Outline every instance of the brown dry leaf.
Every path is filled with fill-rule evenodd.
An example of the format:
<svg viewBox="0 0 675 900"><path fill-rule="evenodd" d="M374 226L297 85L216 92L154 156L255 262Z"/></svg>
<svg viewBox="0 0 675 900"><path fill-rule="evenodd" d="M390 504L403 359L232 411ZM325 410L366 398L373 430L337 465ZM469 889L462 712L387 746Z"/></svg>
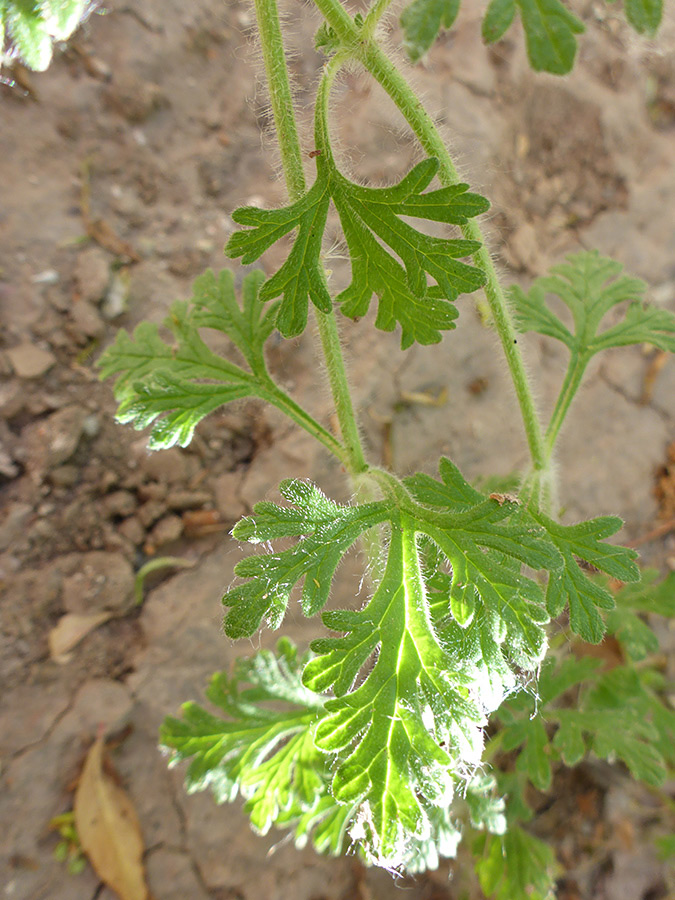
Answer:
<svg viewBox="0 0 675 900"><path fill-rule="evenodd" d="M118 894L119 900L149 900L149 894L145 879L142 860L144 848L139 822L134 808L128 796L104 767L104 740L100 735L90 749L78 784L74 803L75 823L82 847L97 874L105 884Z"/></svg>
<svg viewBox="0 0 675 900"><path fill-rule="evenodd" d="M112 613L107 611L91 614L78 614L68 613L62 616L56 626L50 630L48 639L50 656L56 663L66 664L70 659L69 652L89 633L112 617Z"/></svg>

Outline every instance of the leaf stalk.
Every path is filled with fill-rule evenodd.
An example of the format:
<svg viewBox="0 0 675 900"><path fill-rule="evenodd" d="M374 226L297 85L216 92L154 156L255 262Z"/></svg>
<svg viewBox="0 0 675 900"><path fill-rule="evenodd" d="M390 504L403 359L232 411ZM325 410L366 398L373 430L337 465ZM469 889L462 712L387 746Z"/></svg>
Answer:
<svg viewBox="0 0 675 900"><path fill-rule="evenodd" d="M444 187L457 184L460 180L454 163L433 120L404 77L382 49L375 39L357 27L338 0L313 0L346 49L351 48L354 56L380 84L405 118L427 154L439 160L439 179ZM475 264L486 274L487 282L484 289L496 330L500 339L512 379L521 411L535 478L550 482L553 477L546 445L509 307L481 229L475 220L471 219L461 229L465 239L479 241L482 246L473 257Z"/></svg>
<svg viewBox="0 0 675 900"><path fill-rule="evenodd" d="M280 148L283 169L290 199L295 202L305 193L306 187L298 134L276 0L254 0L275 125ZM358 431L334 312L322 313L317 310L316 318L320 341L325 360L328 377L346 453L342 458L350 474L356 474L366 471L367 466ZM351 24L351 20L343 9L343 17Z"/></svg>

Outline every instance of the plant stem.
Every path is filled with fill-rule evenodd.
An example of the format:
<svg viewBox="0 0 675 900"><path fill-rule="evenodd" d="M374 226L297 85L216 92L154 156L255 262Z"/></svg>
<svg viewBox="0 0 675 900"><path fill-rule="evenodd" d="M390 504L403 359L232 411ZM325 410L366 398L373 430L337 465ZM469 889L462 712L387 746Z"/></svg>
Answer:
<svg viewBox="0 0 675 900"><path fill-rule="evenodd" d="M372 37L376 26L391 4L393 0L374 0L364 19L362 33L364 37Z"/></svg>
<svg viewBox="0 0 675 900"><path fill-rule="evenodd" d="M347 467L349 467L351 458L346 447L341 443L325 428L270 379L269 384L261 394L265 400L278 409L322 444Z"/></svg>
<svg viewBox="0 0 675 900"><path fill-rule="evenodd" d="M573 351L561 389L546 432L546 447L549 458L552 455L559 432L569 409L571 403L578 390L588 363L588 358L577 352Z"/></svg>
<svg viewBox="0 0 675 900"><path fill-rule="evenodd" d="M460 180L452 159L432 119L406 80L376 42L357 27L338 0L313 0L343 43L382 86L405 118L427 154L439 159L439 179L444 186L455 184ZM539 419L507 302L481 230L473 218L461 229L465 238L480 242L481 248L473 257L476 264L486 275L485 293L511 374L521 411L534 471L548 476L549 460Z"/></svg>
<svg viewBox="0 0 675 900"><path fill-rule="evenodd" d="M269 93L287 188L290 200L295 201L305 193L306 186L302 161L301 151L293 105L290 85L276 0L255 0L255 7Z"/></svg>
<svg viewBox="0 0 675 900"><path fill-rule="evenodd" d="M306 186L296 122L276 0L254 0L274 119L289 196L292 202L298 199L305 193ZM318 329L339 424L343 438L345 454L341 457L350 473L355 474L365 471L367 467L357 428L334 312L322 313L317 310L316 315ZM343 10L347 20L352 21Z"/></svg>

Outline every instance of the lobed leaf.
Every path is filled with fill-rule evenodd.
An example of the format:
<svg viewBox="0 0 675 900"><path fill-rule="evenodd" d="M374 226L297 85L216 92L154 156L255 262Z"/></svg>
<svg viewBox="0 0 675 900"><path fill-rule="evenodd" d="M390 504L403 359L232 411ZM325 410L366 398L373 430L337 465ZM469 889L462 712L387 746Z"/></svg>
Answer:
<svg viewBox="0 0 675 900"><path fill-rule="evenodd" d="M0 64L16 55L30 68L37 71L45 71L51 62L54 42L65 40L70 37L80 23L88 14L88 0L42 0L38 3L21 0L4 0L0 5ZM3 46L6 38L9 47Z"/></svg>
<svg viewBox="0 0 675 900"><path fill-rule="evenodd" d="M264 502L235 527L235 535L256 543L295 537L292 547L249 557L237 566L236 573L247 579L225 595L224 602L231 607L225 622L228 634L251 634L264 616L276 626L283 616L292 587L304 576L302 603L306 615L320 610L326 600L335 569L342 555L366 528L385 524L389 534L385 570L372 597L361 610L341 609L323 612L325 626L341 636L320 638L311 645L315 656L304 666L303 683L316 694L332 691L315 731L315 746L337 759L329 788L336 801L355 810L352 829L370 860L391 866L417 866L431 859L431 839L437 831L450 843L455 833L437 811L447 806L455 785L480 759L485 714L497 706L515 681L514 666L535 669L543 655L547 641L543 627L548 618L540 585L520 572L523 565L556 569L563 562L546 532L516 503L501 503L471 488L451 462L441 462L441 482L419 474L406 481L405 487L383 475L385 500L359 506L345 506L329 500L313 485L292 480L279 487L288 507Z"/></svg>
<svg viewBox="0 0 675 900"><path fill-rule="evenodd" d="M487 45L500 40L511 26L518 11L525 34L528 59L533 69L559 75L568 74L574 66L577 50L577 36L585 31L584 23L568 9L568 5L560 0L490 0L482 22L482 36ZM428 51L442 29L451 27L457 17L460 0L414 0L404 10L400 18L404 45L412 62L417 62ZM663 12L663 0L625 0L624 9L627 20L639 34L653 35L661 23ZM337 49L339 42L333 34L333 49ZM322 35L322 44L328 44L328 38Z"/></svg>
<svg viewBox="0 0 675 900"><path fill-rule="evenodd" d="M624 665L602 674L582 699L578 709L563 709L554 711L559 726L553 741L553 747L560 751L566 762L578 761L589 748L598 756L610 760L620 759L627 765L634 777L656 786L664 782L666 775L666 764L662 750L657 744L663 732L654 721L655 708L662 708L666 716L660 722L670 729L670 735L666 739L666 748L672 746L668 741L672 737L675 716L645 690L635 670Z"/></svg>
<svg viewBox="0 0 675 900"><path fill-rule="evenodd" d="M537 279L527 294L518 287L511 288L511 299L515 306L516 322L520 331L533 331L556 338L586 362L596 353L609 348L638 343L650 343L664 350L675 351L675 315L666 310L643 305L642 299L646 286L643 281L621 274L623 268L621 264L594 251L567 256L567 262L552 268L552 275ZM546 299L549 294L557 295L571 312L575 328L574 335L567 327L548 307ZM630 303L621 322L602 331L598 330L605 315L614 307L623 302Z"/></svg>
<svg viewBox="0 0 675 900"><path fill-rule="evenodd" d="M173 346L161 338L157 324L142 322L131 335L120 329L113 345L106 350L97 363L103 378L115 376L114 393L118 403L117 420L140 429L152 426L149 445L152 450L190 443L198 423L208 414L226 403L249 396L265 397L269 384L263 353L264 344L274 330L273 309L265 312L257 296L263 277L260 272L252 272L244 278L242 289L243 299L241 308L236 300L232 274L224 271L217 277L209 270L195 280L191 302L175 302L164 324L174 337ZM250 366L250 372L214 353L201 338L198 330L203 327L219 330L231 338Z"/></svg>
<svg viewBox="0 0 675 900"><path fill-rule="evenodd" d="M251 263L280 238L294 230L298 231L290 253L280 269L264 285L259 296L264 301L282 296L275 323L283 335L290 338L302 332L306 325L309 299L324 313L332 307L320 261L322 239L330 200L334 203L340 217L352 264L352 283L337 298L347 316L358 317L367 313L373 293L380 299L376 326L387 331L401 324L403 348L416 341L426 344L440 341L442 330L452 329L457 313L451 303L460 293L474 291L484 283L484 273L460 259L477 251L477 242L430 237L402 220L401 215L450 224L462 224L488 208L487 200L469 192L465 184L424 192L438 170L438 160L428 159L414 167L398 184L387 188L364 188L345 179L327 154L317 158L317 179L308 193L297 202L278 210L240 209L233 214L235 222L249 227L232 235L225 253ZM428 286L427 275L437 283Z"/></svg>
<svg viewBox="0 0 675 900"><path fill-rule="evenodd" d="M518 826L512 825L503 836L487 835L479 839L474 850L482 853L475 864L482 892L495 900L553 900L555 893L555 878L559 867L553 850L550 846Z"/></svg>
<svg viewBox="0 0 675 900"><path fill-rule="evenodd" d="M604 539L617 532L622 527L622 519L610 516L600 517L570 526L562 525L537 512L534 517L546 530L563 558L564 566L561 570L550 572L546 598L547 609L552 618L559 615L569 603L570 625L573 631L589 643L599 643L607 629L598 609L611 610L615 605L614 599L607 589L589 577L578 564L577 558L582 560L614 578L626 582L637 582L641 575L635 561L638 555L635 550L606 543Z"/></svg>
<svg viewBox="0 0 675 900"><path fill-rule="evenodd" d="M417 62L431 47L441 29L449 29L455 21L459 10L460 0L414 0L404 10L401 15L400 20L404 35L404 46L412 62Z"/></svg>
<svg viewBox="0 0 675 900"><path fill-rule="evenodd" d="M242 302L240 306L236 298L233 273L225 268L217 276L209 269L196 279L193 285L192 303L194 307L193 320L195 327L208 327L226 334L238 348L254 372L261 373L266 371L263 353L263 346L275 329L274 316L277 306L271 305L266 312L258 296L265 279L264 274L258 270L251 271L244 279L242 285Z"/></svg>
<svg viewBox="0 0 675 900"><path fill-rule="evenodd" d="M487 10L483 19L482 28L482 32L483 40L488 44L493 43L502 38L505 33L511 25L515 16L516 8L516 0L490 0Z"/></svg>
<svg viewBox="0 0 675 900"><path fill-rule="evenodd" d="M422 606L423 587L417 562L414 533L403 520L400 529L392 530L386 572L370 603L350 621L327 617L327 621L347 631L347 637L323 640L318 648L324 653L310 662L305 672L305 683L312 687L317 680L326 685L326 671L337 672L332 664L341 653L347 658L347 666L354 672L365 662L362 640L355 644L354 636L364 637L364 627L373 629L378 646L377 661L365 680L355 690L347 691L347 679L337 686L342 695L326 702L326 717L317 725L316 746L327 752L340 752L341 761L332 783L332 792L339 802L361 802L360 814L374 859L398 865L411 835L425 840L431 827L426 807L447 804L453 792L452 760L480 757L482 717L476 707L465 699L464 677L438 643Z"/></svg>
<svg viewBox="0 0 675 900"><path fill-rule="evenodd" d="M276 319L276 326L283 336L292 337L301 333L307 325L308 297L320 311L328 312L332 306L320 260L322 239L325 228L330 198L327 180L318 178L311 190L297 202L279 210L264 210L251 207L239 208L231 215L235 223L249 227L232 235L225 249L226 255L233 258L241 257L245 264L255 261L278 240L291 231L297 229L297 235L290 253L283 265L265 284L260 294L260 300L264 302L282 296Z"/></svg>
<svg viewBox="0 0 675 900"><path fill-rule="evenodd" d="M516 0L525 33L528 58L531 66L536 71L544 71L553 74L563 75L569 73L573 67L577 49L576 35L581 33L585 30L582 22L566 8L560 0Z"/></svg>
<svg viewBox="0 0 675 900"><path fill-rule="evenodd" d="M235 574L250 579L232 588L223 596L223 603L231 608L225 619L225 631L231 637L249 636L259 628L264 617L272 627L278 627L282 620L294 585L303 578L302 604L305 615L314 615L322 608L328 597L335 570L343 555L364 531L382 522L386 517L387 511L383 504L375 503L357 507L340 505L329 500L314 485L292 480L280 484L280 493L296 508L284 508L271 503L259 503L254 508L254 516L243 519L233 530L234 536L255 543L286 537L303 535L292 548L280 552L250 556L237 563Z"/></svg>
<svg viewBox="0 0 675 900"><path fill-rule="evenodd" d="M278 645L276 654L263 650L250 660L239 660L232 678L223 673L213 675L207 698L227 716L213 715L192 702L183 706L181 719L170 717L164 721L160 735L161 744L169 752L172 765L191 758L186 775L186 787L189 793L211 788L218 802L231 802L240 793L246 800L246 809L256 830L264 834L280 818L298 819L313 809L324 792L327 779L326 759L315 747L312 737L313 723L321 713L322 700L302 686L300 675L307 657L299 657L293 644L284 638Z"/></svg>
<svg viewBox="0 0 675 900"><path fill-rule="evenodd" d="M625 14L628 21L637 33L652 35L656 32L661 22L663 13L663 0L625 0L624 5Z"/></svg>
<svg viewBox="0 0 675 900"><path fill-rule="evenodd" d="M629 660L636 662L644 659L658 650L659 643L656 635L648 623L641 618L640 614L653 614L671 618L675 615L675 573L671 573L657 584L655 571L642 572L641 582L635 585L624 585L615 595L616 607L607 614L607 630L616 637Z"/></svg>

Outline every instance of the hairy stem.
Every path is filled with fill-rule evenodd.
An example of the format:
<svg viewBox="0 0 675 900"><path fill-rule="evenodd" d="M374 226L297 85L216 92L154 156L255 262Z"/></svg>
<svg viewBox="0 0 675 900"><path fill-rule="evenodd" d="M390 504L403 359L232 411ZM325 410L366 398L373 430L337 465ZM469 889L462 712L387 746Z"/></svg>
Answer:
<svg viewBox="0 0 675 900"><path fill-rule="evenodd" d="M375 41L356 26L338 0L313 0L342 42L382 86L405 118L426 152L439 160L439 179L444 186L455 184L460 180L453 161L434 122L404 77ZM549 477L549 459L540 423L508 305L482 232L473 218L461 229L465 238L480 242L481 248L474 256L475 264L485 272L487 280L485 292L496 330L499 336L511 374L521 411L534 471Z"/></svg>
<svg viewBox="0 0 675 900"><path fill-rule="evenodd" d="M276 0L254 0L274 119L289 196L292 202L298 199L305 193L306 187L297 128ZM339 424L345 445L346 456L343 460L348 470L353 474L365 471L367 467L358 431L344 364L334 313L322 313L317 311L316 316L318 329Z"/></svg>
<svg viewBox="0 0 675 900"><path fill-rule="evenodd" d="M255 0L255 7L269 93L287 188L291 201L297 201L305 192L306 187L300 145L292 100L292 95L284 51L283 41L276 0Z"/></svg>
<svg viewBox="0 0 675 900"><path fill-rule="evenodd" d="M572 402L579 388L588 363L588 357L585 357L577 352L573 352L567 370L559 395L546 432L546 447L549 457L552 455L559 432Z"/></svg>
<svg viewBox="0 0 675 900"><path fill-rule="evenodd" d="M304 409L272 381L270 379L270 384L265 388L263 396L265 400L278 409L317 440L347 467L350 465L350 455L346 447L341 443L325 428L318 422Z"/></svg>
<svg viewBox="0 0 675 900"><path fill-rule="evenodd" d="M371 37L378 23L389 7L392 3L392 0L374 0L367 13L364 20L362 34L367 37Z"/></svg>

